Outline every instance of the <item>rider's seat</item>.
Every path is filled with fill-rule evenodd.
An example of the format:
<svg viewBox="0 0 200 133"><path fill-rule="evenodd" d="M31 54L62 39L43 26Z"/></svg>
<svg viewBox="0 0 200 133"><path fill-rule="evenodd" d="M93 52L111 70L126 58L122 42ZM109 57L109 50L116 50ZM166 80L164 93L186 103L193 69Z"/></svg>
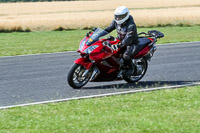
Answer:
<svg viewBox="0 0 200 133"><path fill-rule="evenodd" d="M134 53L132 54L133 56L137 54L145 47L150 43L151 43L151 40L145 37L140 37L139 39L138 37L138 42L139 42L137 46L136 45L136 49Z"/></svg>

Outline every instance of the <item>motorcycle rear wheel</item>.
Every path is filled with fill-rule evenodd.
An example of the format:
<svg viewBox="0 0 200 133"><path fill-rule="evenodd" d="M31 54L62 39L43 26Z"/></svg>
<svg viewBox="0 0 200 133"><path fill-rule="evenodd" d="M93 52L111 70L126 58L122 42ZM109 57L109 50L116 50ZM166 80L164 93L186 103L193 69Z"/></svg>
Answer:
<svg viewBox="0 0 200 133"><path fill-rule="evenodd" d="M90 79L92 75L92 72L94 71L90 70L87 73L86 71L87 69L83 66L79 64L74 63L70 69L68 74L68 78L67 76L68 83L72 88L77 89L83 87ZM84 74L85 73L87 74Z"/></svg>
<svg viewBox="0 0 200 133"><path fill-rule="evenodd" d="M143 59L140 60L142 61L137 62L137 67L141 69L137 71L140 71L135 73L134 71L134 74L129 77L124 76L126 77L123 77L126 82L130 83L134 83L138 81L142 78L144 77L142 76L144 76L146 72L148 67L148 63L147 60Z"/></svg>

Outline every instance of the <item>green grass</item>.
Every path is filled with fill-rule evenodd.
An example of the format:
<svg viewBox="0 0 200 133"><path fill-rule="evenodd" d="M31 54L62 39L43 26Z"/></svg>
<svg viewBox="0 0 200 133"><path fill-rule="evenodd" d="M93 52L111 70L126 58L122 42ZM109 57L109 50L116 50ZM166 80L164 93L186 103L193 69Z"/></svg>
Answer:
<svg viewBox="0 0 200 133"><path fill-rule="evenodd" d="M55 31L33 32L22 32L4 33L0 33L0 56L5 56L24 55L29 54L44 53L61 52L66 51L77 50L79 45L79 43L85 35L88 30L73 30L69 31ZM151 30L158 30L164 33L165 37L159 40L158 44L168 43L185 42L200 41L200 26L196 26L192 27L175 27L143 28L138 28L138 32L146 31ZM112 35L116 37L116 32L113 32Z"/></svg>
<svg viewBox="0 0 200 133"><path fill-rule="evenodd" d="M26 133L31 132L56 132L60 133L65 132L69 133L73 132L96 133L102 132L103 133L109 132L116 133L138 133L142 132L163 133L195 133L199 132L200 122L200 85L195 87L189 87L170 90L163 90L145 93L140 93L123 95L81 100L74 100L66 102L56 103L52 104L38 105L23 107L11 108L13 109L0 110L0 132L22 132Z"/></svg>

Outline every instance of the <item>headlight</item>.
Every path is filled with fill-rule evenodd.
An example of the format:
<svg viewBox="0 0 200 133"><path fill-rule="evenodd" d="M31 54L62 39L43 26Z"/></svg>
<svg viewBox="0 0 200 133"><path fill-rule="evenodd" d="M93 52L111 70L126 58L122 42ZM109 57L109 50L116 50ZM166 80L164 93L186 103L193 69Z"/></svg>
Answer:
<svg viewBox="0 0 200 133"><path fill-rule="evenodd" d="M89 54L95 49L100 46L96 45L92 45L94 46L91 46L84 50L83 53L88 53Z"/></svg>
<svg viewBox="0 0 200 133"><path fill-rule="evenodd" d="M79 50L81 51L86 41L86 38L84 38L81 42L79 46Z"/></svg>

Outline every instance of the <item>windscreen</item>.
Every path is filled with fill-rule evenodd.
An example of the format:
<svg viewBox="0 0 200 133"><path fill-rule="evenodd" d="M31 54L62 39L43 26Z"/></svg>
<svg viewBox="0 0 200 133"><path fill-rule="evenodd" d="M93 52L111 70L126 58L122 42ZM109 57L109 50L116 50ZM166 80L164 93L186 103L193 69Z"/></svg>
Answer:
<svg viewBox="0 0 200 133"><path fill-rule="evenodd" d="M108 34L109 33L104 30L100 28L97 28L87 41L86 44L87 45L89 46L90 45L96 42L102 37Z"/></svg>

